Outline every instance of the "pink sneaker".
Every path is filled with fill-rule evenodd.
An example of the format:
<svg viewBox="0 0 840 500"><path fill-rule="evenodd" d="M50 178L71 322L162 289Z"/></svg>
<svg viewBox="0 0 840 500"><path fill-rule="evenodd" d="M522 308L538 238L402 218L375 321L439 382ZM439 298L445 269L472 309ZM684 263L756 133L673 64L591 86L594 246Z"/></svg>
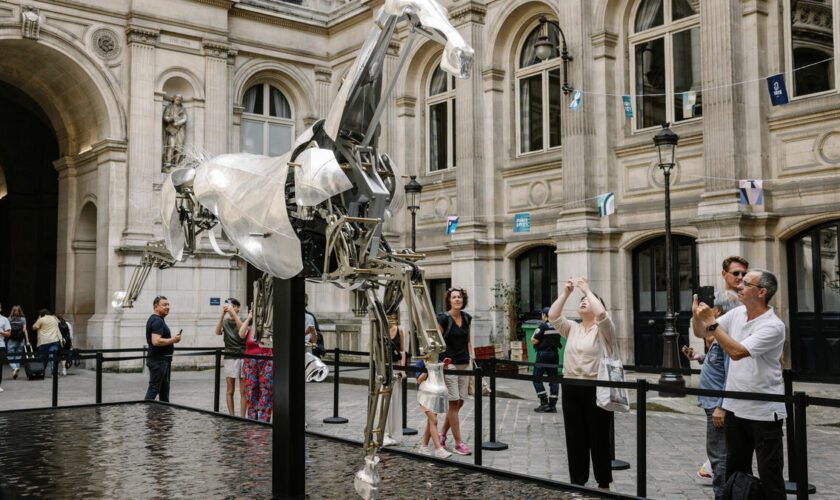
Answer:
<svg viewBox="0 0 840 500"><path fill-rule="evenodd" d="M471 450L465 443L461 442L460 443L456 443L453 449L453 452L456 453L460 455L471 455Z"/></svg>
<svg viewBox="0 0 840 500"><path fill-rule="evenodd" d="M446 435L444 434L440 434L439 436L440 444L442 448L445 448L446 444Z"/></svg>

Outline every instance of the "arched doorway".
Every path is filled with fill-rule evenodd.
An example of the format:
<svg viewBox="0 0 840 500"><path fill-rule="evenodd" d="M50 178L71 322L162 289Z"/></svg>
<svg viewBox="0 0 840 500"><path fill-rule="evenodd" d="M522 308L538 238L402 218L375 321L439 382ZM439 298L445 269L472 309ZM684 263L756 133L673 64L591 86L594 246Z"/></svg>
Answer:
<svg viewBox="0 0 840 500"><path fill-rule="evenodd" d="M33 99L13 86L0 82L0 141L0 160L5 176L8 194L0 200L0 220L3 224L4 244L0 245L0 300L7 315L13 304L20 304L30 323L36 318L39 308L55 309L56 297L58 176L52 162L59 158L57 137L44 112Z"/></svg>
<svg viewBox="0 0 840 500"><path fill-rule="evenodd" d="M541 246L530 249L516 258L515 266L516 284L520 296L521 312L521 321L532 319L540 319L540 312L543 307L550 306L558 294L557 281L557 271L556 248L549 246Z"/></svg>
<svg viewBox="0 0 840 500"><path fill-rule="evenodd" d="M635 363L639 366L661 366L663 342L662 336L665 326L665 314L667 306L666 277L665 237L659 237L646 242L633 250L634 327ZM673 262L672 287L674 308L677 315L676 328L679 335L679 346L687 345L691 311L692 295L698 284L698 271L695 240L675 234L672 238L672 256ZM689 366L687 360L680 355L681 363L685 366Z"/></svg>
<svg viewBox="0 0 840 500"><path fill-rule="evenodd" d="M836 380L840 377L840 256L838 252L838 234L840 230L840 219L811 228L791 239L787 245L790 303L792 367L800 374L812 377Z"/></svg>

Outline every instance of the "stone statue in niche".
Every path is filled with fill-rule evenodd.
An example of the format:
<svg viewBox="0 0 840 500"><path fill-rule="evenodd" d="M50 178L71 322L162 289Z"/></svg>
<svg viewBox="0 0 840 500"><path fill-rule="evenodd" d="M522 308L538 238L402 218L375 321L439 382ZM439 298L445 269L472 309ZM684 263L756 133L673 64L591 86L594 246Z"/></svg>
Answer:
<svg viewBox="0 0 840 500"><path fill-rule="evenodd" d="M187 115L183 105L183 98L181 94L176 94L170 103L165 107L163 115L164 148L163 157L163 170L168 171L177 165L183 159L187 120Z"/></svg>

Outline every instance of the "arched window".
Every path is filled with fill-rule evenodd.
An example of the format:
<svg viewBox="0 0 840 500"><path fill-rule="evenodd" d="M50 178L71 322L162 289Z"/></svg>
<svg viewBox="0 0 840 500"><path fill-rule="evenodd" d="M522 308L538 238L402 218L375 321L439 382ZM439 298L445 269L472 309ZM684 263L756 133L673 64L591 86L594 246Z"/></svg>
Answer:
<svg viewBox="0 0 840 500"><path fill-rule="evenodd" d="M560 130L562 102L562 88L560 68L559 48L559 30L549 22L534 28L525 39L521 48L515 74L517 94L518 150L520 154L546 150L561 146L561 134ZM543 62L537 57L535 44L540 36L544 34L546 30L553 47L551 54Z"/></svg>
<svg viewBox="0 0 840 500"><path fill-rule="evenodd" d="M630 38L634 92L635 96L637 129L659 126L664 122L678 122L702 116L702 95L699 91L702 83L701 62L699 0L641 0L637 8Z"/></svg>
<svg viewBox="0 0 840 500"><path fill-rule="evenodd" d="M241 126L241 150L250 153L271 156L280 156L290 150L294 133L294 125L291 107L288 100L280 90L268 83L259 83L249 88L245 93L243 99L244 110Z"/></svg>
<svg viewBox="0 0 840 500"><path fill-rule="evenodd" d="M529 250L516 258L515 265L516 282L521 300L520 304L523 320L532 319L540 319L540 313L543 307L549 307L558 295L557 262L556 247L542 246Z"/></svg>
<svg viewBox="0 0 840 500"><path fill-rule="evenodd" d="M786 80L792 96L803 96L835 89L835 65L833 59L836 49L835 44L833 11L838 8L838 0L811 0L807 1L785 0L786 16L789 22L785 23L787 52L790 56L787 64L788 76Z"/></svg>
<svg viewBox="0 0 840 500"><path fill-rule="evenodd" d="M442 70L438 63L432 74L429 82L426 103L427 110L428 132L429 170L436 171L455 167L456 132L455 127L456 122L455 97L455 78Z"/></svg>

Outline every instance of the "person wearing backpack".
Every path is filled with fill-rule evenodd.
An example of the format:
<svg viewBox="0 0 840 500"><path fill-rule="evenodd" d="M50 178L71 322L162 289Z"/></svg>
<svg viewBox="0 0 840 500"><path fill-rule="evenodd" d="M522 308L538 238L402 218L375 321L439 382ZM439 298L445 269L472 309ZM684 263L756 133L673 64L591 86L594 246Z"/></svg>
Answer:
<svg viewBox="0 0 840 500"><path fill-rule="evenodd" d="M9 320L0 314L0 384L2 384L3 366L6 361L6 355L7 349L6 344L11 335L11 326ZM0 388L0 392L4 392L1 386ZM2 306L0 306L0 311L2 311Z"/></svg>
<svg viewBox="0 0 840 500"><path fill-rule="evenodd" d="M46 365L48 363L52 370L53 364L52 362L55 355L61 348L62 335L59 329L59 319L47 309L41 309L39 312L39 319L32 325L33 330L37 332L37 342L38 354ZM53 376L57 375L53 372Z"/></svg>
<svg viewBox="0 0 840 500"><path fill-rule="evenodd" d="M466 290L459 288L450 288L446 293L445 300L447 307L447 312L437 316L438 328L441 333L446 344L446 350L440 356L439 362L450 357L452 364L451 368L457 370L471 370L471 361L474 357L472 348L470 328L471 324L471 316L462 310L468 305L468 296ZM448 391L449 407L442 427L440 441L445 448L447 430L451 429L455 442L452 452L462 455L470 455L472 450L463 442L460 430L459 412L468 396L469 376L453 375L445 375L444 379Z"/></svg>
<svg viewBox="0 0 840 500"><path fill-rule="evenodd" d="M6 338L7 354L9 361L10 367L13 371L12 378L17 379L20 369L20 362L22 354L24 350L24 345L28 344L28 333L26 325L26 319L20 305L13 305L9 319L11 331L10 336Z"/></svg>
<svg viewBox="0 0 840 500"><path fill-rule="evenodd" d="M62 345L61 349L66 356L66 361L62 363L60 375L67 376L67 370L71 364L70 357L73 347L73 331L72 324L64 319L64 316L56 314L56 317L59 321L58 327L62 337Z"/></svg>

